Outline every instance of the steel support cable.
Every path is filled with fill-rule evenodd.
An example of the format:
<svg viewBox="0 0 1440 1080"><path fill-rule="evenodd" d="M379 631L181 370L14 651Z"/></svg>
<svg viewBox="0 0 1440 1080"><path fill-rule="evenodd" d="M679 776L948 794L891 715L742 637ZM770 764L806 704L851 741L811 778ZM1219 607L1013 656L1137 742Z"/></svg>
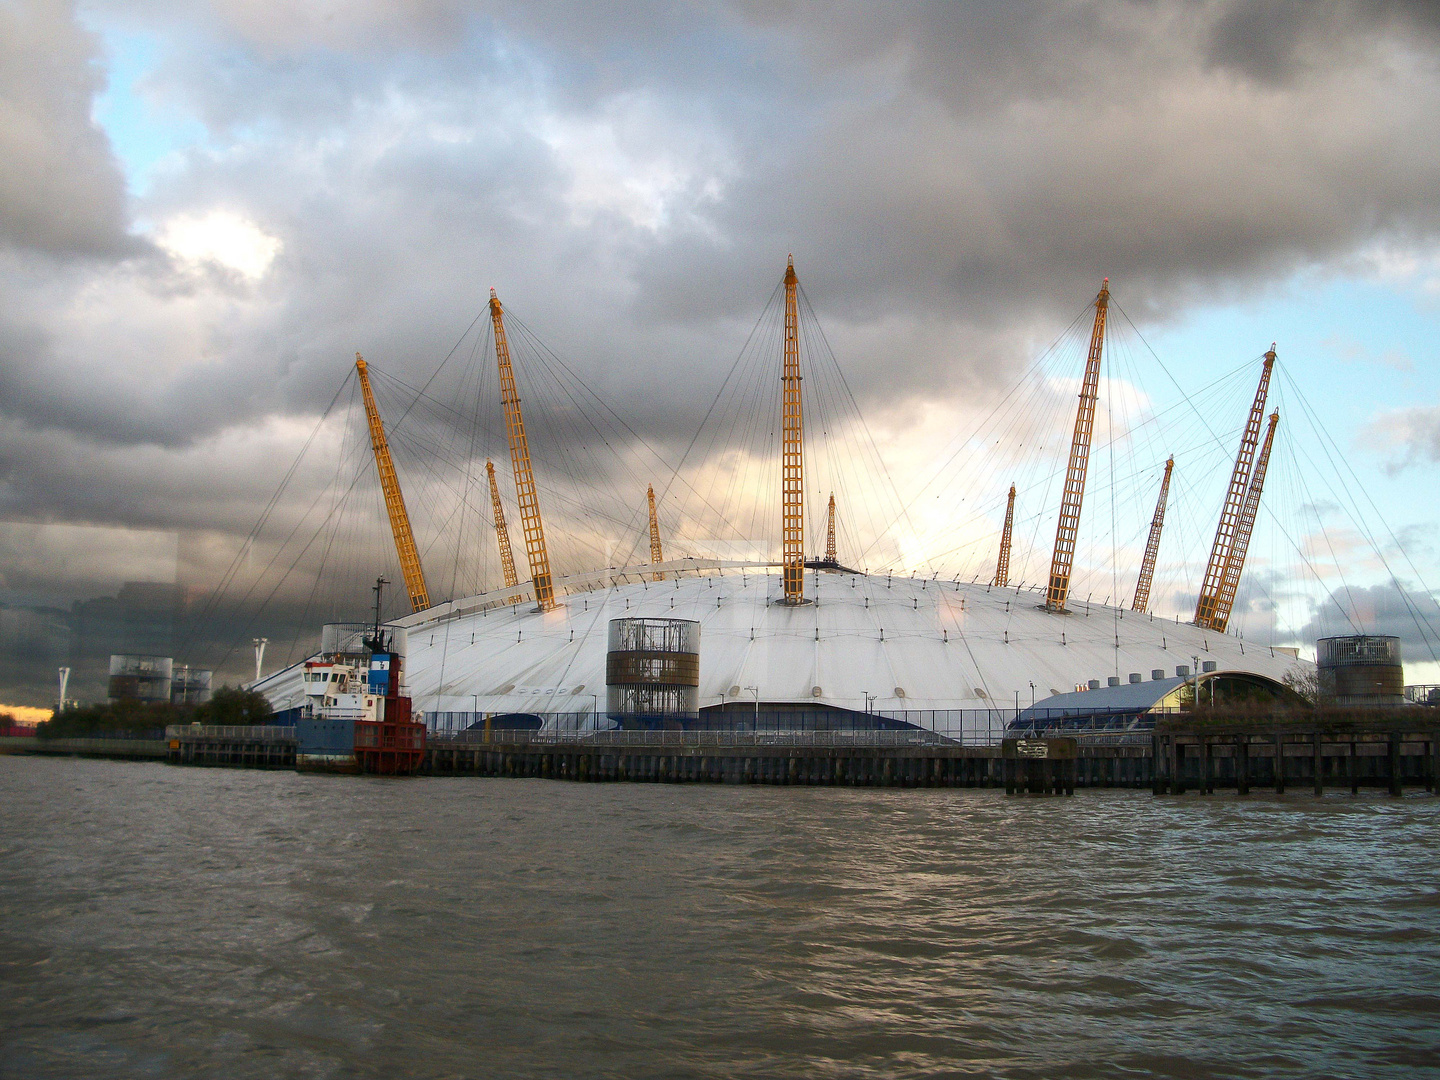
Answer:
<svg viewBox="0 0 1440 1080"><path fill-rule="evenodd" d="M1093 310L1093 302L1087 302L1077 313L1071 322L1019 377L1013 382L987 416L992 415L1018 390L1027 383L1029 377L1039 369L1050 355L1071 332L1077 324ZM968 435L934 472L929 480L918 490L914 501L926 494L931 484L943 474L960 454L964 452L969 440ZM982 427L986 420L982 419L982 424L976 427Z"/></svg>
<svg viewBox="0 0 1440 1080"><path fill-rule="evenodd" d="M1300 558L1305 562L1315 580L1323 585L1323 578L1305 553L1303 545L1292 536L1279 519L1268 507L1264 507L1267 519L1282 533ZM1349 588L1334 551L1334 547L1322 520L1317 515L1317 522L1327 546L1331 550L1332 561L1348 595ZM1358 626L1350 616L1341 610L1356 631L1360 632ZM1302 489L1307 489L1303 476L1297 473ZM1294 444L1287 440L1284 445L1294 448Z"/></svg>
<svg viewBox="0 0 1440 1080"><path fill-rule="evenodd" d="M325 545L321 552L320 561L313 577L311 588L299 618L295 624L294 633L286 653L286 667L292 662L302 633L312 611L315 597L324 580L324 571L331 551L340 532L339 519L335 518L336 526L329 530L329 535Z"/></svg>
<svg viewBox="0 0 1440 1080"><path fill-rule="evenodd" d="M310 514L327 495L334 496L337 487L340 470L343 466L344 458L343 454L345 442L348 435L349 425L346 425L346 435L342 437L342 454L337 464L337 472L331 483L321 490L311 504L295 523L290 533L278 547L242 596L234 603L234 609L238 614L243 608L258 585L265 577L289 545L290 541L309 518ZM197 621L197 625L202 621L207 621L211 618L216 616L234 578L230 577L226 579L213 595L213 602L206 607ZM229 650L225 655L225 661L215 666L220 669L234 651L236 644L232 642ZM240 558L244 553L243 547L241 555L237 555L236 562L232 563L232 567L237 566ZM353 413L354 401L354 391L352 388L351 410ZM187 653L191 643L187 640L184 647ZM339 395L339 390L331 403L332 408ZM341 386L341 391L349 381L348 376ZM247 631L254 621L252 617L251 623L247 625ZM317 425L317 432L312 433L312 438L317 433L319 425ZM288 478L281 484L288 483ZM265 610L262 605L261 611ZM323 416L321 423L325 420ZM298 457L296 464L298 467ZM278 501L278 491L276 497ZM261 528L257 524L257 529Z"/></svg>
<svg viewBox="0 0 1440 1080"><path fill-rule="evenodd" d="M825 505L825 489L840 492L840 505L848 508L847 520L858 523L865 515L870 502L869 495L851 486L852 473L840 465L841 460L858 462L863 460L864 448L852 437L850 424L832 376L837 365L829 367L819 362L818 328L805 318L808 304L801 310L800 331L803 355L810 359L808 374L807 413L810 419L807 438L814 446L806 452L808 482L817 505ZM821 549L820 537L826 530L827 515L818 513L811 517L811 534L807 539L812 551Z"/></svg>
<svg viewBox="0 0 1440 1080"><path fill-rule="evenodd" d="M1019 489L1019 501L1023 503L1036 501L1025 497L1035 491L1040 484L1044 484L1047 491L1056 478L1063 474L1064 470L1058 463L1037 480L1016 482ZM1032 540L1031 547L1038 543L1038 528L1045 519L1042 511L1038 511L1021 519L1022 523L1032 522L1036 525ZM1113 449L1112 440L1108 439L1101 443L1099 448ZM1168 409L1154 415L1147 424L1157 422L1159 418ZM1133 477L1144 475L1138 468L1127 475ZM965 524L979 516L978 512L970 518L962 520L961 524ZM1055 417L1060 415L1059 407L1051 411ZM1038 502L1048 506L1048 499L1043 497ZM1178 459L1183 451L1179 449L1176 453ZM998 508L1000 499L994 504ZM959 549L952 547L951 551ZM992 469L984 471L996 471Z"/></svg>
<svg viewBox="0 0 1440 1080"><path fill-rule="evenodd" d="M762 330L762 326L765 322L766 315L776 305L776 300L785 288L784 282L779 282L770 294L769 300L762 309L740 349L739 353L730 365L730 369L710 403L710 407L706 411L690 441L675 468L674 475L678 478L693 453L700 436L707 431L707 426L717 407L727 394L736 373L742 366L742 362L749 352L758 331ZM670 491L670 485L666 485L665 490L661 492L661 498ZM716 516L724 518L723 511ZM714 439L712 437L709 445L713 446Z"/></svg>
<svg viewBox="0 0 1440 1080"><path fill-rule="evenodd" d="M354 374L352 369L346 376L321 414L296 457L283 475L279 484L263 508L259 517L224 573L219 584L209 599L192 621L192 627L208 619L225 594L249 548L251 548L266 524L304 458ZM193 633L186 637L179 651L183 657L187 653L193 640Z"/></svg>
<svg viewBox="0 0 1440 1080"><path fill-rule="evenodd" d="M1359 506L1334 461L1327 444L1333 446L1333 440L1319 423L1318 416L1298 385L1288 377L1288 372L1285 381L1293 390L1307 418L1319 438L1320 443L1355 512L1354 520L1363 529L1362 533L1383 565L1408 608L1412 607L1410 599L1391 568L1380 546L1363 523L1364 519L1359 512ZM1376 517L1385 527L1395 548L1399 551L1424 591L1433 598L1433 594L1391 528L1343 454L1335 447L1336 451L1365 497ZM1431 654L1433 662L1437 659L1435 648L1429 636L1435 632L1433 627L1428 635L1422 624L1417 609L1412 609L1411 615L1422 638Z"/></svg>
<svg viewBox="0 0 1440 1080"><path fill-rule="evenodd" d="M523 336L535 342L537 350L548 354L559 368L566 372L594 403L611 416L632 439L650 453L658 464L668 472L667 483L662 496L669 491L670 486L677 481L686 484L679 472L681 465L671 466L661 452L654 447L618 412L609 405L567 364L532 333L523 321L517 318L507 309L507 315L519 329Z"/></svg>
<svg viewBox="0 0 1440 1080"><path fill-rule="evenodd" d="M563 453L551 453L541 460L549 467L565 474L570 481L570 491L593 487L588 477L583 478L576 470L571 456ZM579 500L565 493L564 484L559 487L546 483L542 488L549 503L570 503L580 508L580 519L605 515L601 512L592 509L592 500ZM581 447L590 436L572 424L564 429L566 441ZM469 475L470 459L448 462L457 475ZM538 429L537 434L547 430L552 434L558 429L553 425L544 425L543 420L533 425ZM436 448L423 447L431 457L444 458L444 451ZM522 348L516 350L523 360L529 358L528 351ZM524 365L534 374L540 371L541 365ZM543 417L556 410L542 409L537 415ZM479 514L481 505L478 500L471 507ZM454 491L454 486L445 480L444 485ZM562 384L560 388L562 395L568 393ZM421 445L417 437L414 445ZM568 553L573 559L575 552ZM605 439L602 431L600 437Z"/></svg>
<svg viewBox="0 0 1440 1080"><path fill-rule="evenodd" d="M1013 386L1007 402L993 410L981 423L971 440L972 456L966 475L1011 477L1021 493L1034 490L1038 482L1036 476L1045 466L1047 449L1045 432L1058 429L1069 407L1067 396L1054 390L1059 376L1044 373L1043 377L1027 379L1029 386L1019 394ZM998 511L1003 484L989 484L985 496L967 516L950 525L951 530L984 521L990 524L992 511ZM1071 347L1079 347L1078 331L1073 327L1048 353L1048 363L1070 369L1070 348L1060 348L1067 341ZM1032 543L1026 554L1027 565L1038 547L1038 541ZM1028 445L1036 447L1027 455L1019 454ZM965 503L969 496L961 495L958 502ZM1049 505L1048 494L1042 504Z"/></svg>
<svg viewBox="0 0 1440 1080"><path fill-rule="evenodd" d="M324 528L326 524L335 513L338 508L343 505L348 498L349 493L359 481L363 473L358 473L347 489L345 496L340 499L321 523L317 530L310 538L292 563L291 566L276 584L259 608L260 613L264 611L278 590L293 572L300 560L313 544L316 538ZM346 378L337 391L335 396L317 424L301 453L293 464L283 480L280 488L272 498L271 504L267 508L261 520L253 531L258 533L267 519L270 511L278 501L281 493L298 466L301 459L323 424L331 409L339 397L344 388L350 382L350 376L348 373ZM262 580L278 559L280 554L285 550L311 512L324 496L324 493L316 498L306 512L296 524L262 571L260 576L256 581ZM426 388L433 382L460 344L458 340L456 346L452 347L450 352L437 368L425 385ZM391 428L392 436L395 429L399 427L410 413L410 407L404 412ZM236 647L233 643L231 647L227 652L218 666L223 668L224 664L228 662ZM242 605L247 602L254 589L254 584L246 592L244 596L236 603ZM247 622L245 632L241 634L242 639L249 631L255 620L258 617L258 613ZM238 563L241 557L237 555L234 565ZM217 594L217 604L220 596L224 594ZM480 316L478 314L475 321L478 321ZM464 335L462 335L461 341L463 341ZM206 614L202 611L202 617ZM474 322L471 323L473 328ZM424 387L421 388L423 393ZM413 401L411 407L413 409Z"/></svg>
<svg viewBox="0 0 1440 1080"><path fill-rule="evenodd" d="M1336 607L1347 620L1355 634L1362 634L1363 630L1354 616L1358 614L1358 607L1355 602L1353 592L1344 571L1341 566L1334 544L1325 525L1318 501L1314 497L1302 475L1299 481L1307 505L1312 508L1316 524L1331 556L1332 563L1341 582L1350 610L1347 611L1337 603ZM1301 448L1287 440L1287 445L1302 456L1318 474L1318 464ZM1323 588L1327 588L1319 574L1312 570L1318 583ZM1373 542L1362 530L1361 536L1375 549ZM1417 629L1421 630L1422 640L1427 640L1423 631L1417 620ZM1398 583L1391 572L1392 579L1403 596L1403 590L1398 588ZM1385 565L1385 559L1376 551L1381 563ZM1331 594L1329 598L1333 601L1333 590L1329 590ZM1387 573L1391 573L1387 564L1386 565Z"/></svg>
<svg viewBox="0 0 1440 1080"><path fill-rule="evenodd" d="M762 323L735 386L735 403L722 451L728 445L740 448L740 471L729 473L723 505L748 512L748 520L741 536L752 545L762 536L767 540L767 558L779 536L779 483L772 470L779 453L780 401L777 357L783 352L783 329L782 282L762 316Z"/></svg>
<svg viewBox="0 0 1440 1080"><path fill-rule="evenodd" d="M279 589L298 565L300 560L319 537L336 510L332 509L316 528L284 574L280 578L257 610L247 622L238 640L242 640L248 636L260 612L264 611ZM300 526L308 517L309 513L324 497L323 493L312 502L306 514L295 527L264 569L257 581L262 580L298 531ZM216 668L223 668L233 654L237 645L233 643ZM346 491L346 497L363 476L363 470L354 477ZM245 603L254 589L253 585L238 603L237 607ZM345 500L341 499L337 506L343 505Z"/></svg>
<svg viewBox="0 0 1440 1080"><path fill-rule="evenodd" d="M852 562L855 553L862 550L864 531L877 536L881 531L876 522L875 503L888 493L873 465L884 466L871 440L863 440L863 419L837 362L802 288L801 293L801 328L807 356L812 357L809 400L818 422L821 437L808 459L815 463L810 472L817 507L826 503L827 492L837 492L837 538L843 541L847 556L839 561ZM814 518L814 546L818 552L826 516L818 513ZM846 467L849 463L859 463L857 471Z"/></svg>
<svg viewBox="0 0 1440 1080"><path fill-rule="evenodd" d="M827 376L833 376L836 381L835 400L830 411L832 425L846 424L847 429L851 426L844 408L848 403L848 415L859 429L855 441L862 460L867 457L878 471L875 479L884 481L876 486L875 494L883 498L889 496L897 513L914 530L889 470L831 345L803 287L799 286L801 321L812 358L812 365L819 384L831 390ZM829 364L820 364L823 359Z"/></svg>
<svg viewBox="0 0 1440 1080"><path fill-rule="evenodd" d="M1327 548L1330 552L1332 563L1344 589L1352 612L1356 611L1353 594L1344 571L1341 566L1333 543L1318 508L1318 503L1310 496L1307 484L1302 473L1297 470L1296 480L1305 496L1305 503L1315 509L1315 519ZM1287 428L1284 445L1291 448L1293 452L1304 453L1303 449L1292 442ZM1362 632L1350 612L1345 612L1342 608L1342 613L1350 624L1351 628L1357 633ZM1305 457L1318 476L1319 469L1306 453ZM1317 572L1312 571L1318 584L1325 588L1324 582ZM1267 516L1273 517L1273 512L1266 506ZM1277 390L1283 388L1283 379L1281 385ZM1325 449L1322 442L1321 449ZM1332 461L1331 468L1335 468Z"/></svg>
<svg viewBox="0 0 1440 1080"><path fill-rule="evenodd" d="M1084 311L1030 366L1005 392L997 403L980 420L916 493L909 505L913 507L930 494L960 456L968 451L973 459L979 447L981 461L988 461L994 452L992 446L1007 445L1014 441L1013 433L1020 428L1032 426L1028 421L1031 400L1037 398L1043 400L1049 391L1049 378L1031 378L1038 372L1043 372L1045 365L1061 355L1060 346L1071 338ZM952 524L952 528L964 526L988 515L989 504L981 504L969 517ZM955 481L952 477L936 493L937 500ZM1029 485L1020 480L1019 485L1023 489ZM1058 403L1051 402L1052 409Z"/></svg>
<svg viewBox="0 0 1440 1080"><path fill-rule="evenodd" d="M770 510L771 479L768 468L776 443L779 395L773 392L773 369L768 357L773 343L779 342L779 305L774 302L778 289L762 313L707 416L715 415L719 404L728 405L719 412L720 426L710 426L708 418L702 430L710 430L699 465L719 457L733 459L737 468L713 469L705 497L708 503L715 498L715 484L723 479L724 485L719 516L736 523L735 536L750 544L762 533L757 516ZM688 459L695 450L700 431L685 454ZM762 534L772 535L768 526Z"/></svg>
<svg viewBox="0 0 1440 1080"><path fill-rule="evenodd" d="M614 481L609 482L609 494L612 502L618 509L614 512L604 511L590 498L576 500L579 518L591 522L593 528L598 523L617 529L623 542L639 526L633 498L626 498L627 491L649 482L635 470L633 446L629 453L621 453L604 430L595 425L591 425L596 437L619 465L627 490L621 491ZM589 461L578 469L574 462L567 462L564 469L575 491L593 491L596 486L591 474L608 476L609 471L587 444L588 437L577 422L565 425L566 434L562 437L572 439ZM583 417L585 405L564 383L556 373L546 369L546 373L560 393L570 398L577 415ZM615 542L613 536L594 550L602 556ZM603 529L597 535L607 535ZM542 360L538 366L545 367Z"/></svg>

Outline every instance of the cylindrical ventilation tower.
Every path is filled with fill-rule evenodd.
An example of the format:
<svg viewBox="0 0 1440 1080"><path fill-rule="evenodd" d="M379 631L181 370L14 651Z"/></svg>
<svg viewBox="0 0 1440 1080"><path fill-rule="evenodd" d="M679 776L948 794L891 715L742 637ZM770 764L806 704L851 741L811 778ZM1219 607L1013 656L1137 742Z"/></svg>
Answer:
<svg viewBox="0 0 1440 1080"><path fill-rule="evenodd" d="M173 669L173 676L171 684L171 704L186 705L205 703L211 701L213 671L182 666Z"/></svg>
<svg viewBox="0 0 1440 1080"><path fill-rule="evenodd" d="M1364 635L1324 638L1317 640L1317 667L1321 693L1339 705L1356 706L1396 705L1404 704L1404 682L1399 637Z"/></svg>
<svg viewBox="0 0 1440 1080"><path fill-rule="evenodd" d="M126 654L112 654L110 658L108 696L111 701L134 700L149 703L167 703L171 701L173 668L172 657Z"/></svg>
<svg viewBox="0 0 1440 1080"><path fill-rule="evenodd" d="M698 719L699 652L700 622L688 620L653 618L611 619L609 626L606 684L607 690L607 715L625 727L650 727L681 726L685 721Z"/></svg>

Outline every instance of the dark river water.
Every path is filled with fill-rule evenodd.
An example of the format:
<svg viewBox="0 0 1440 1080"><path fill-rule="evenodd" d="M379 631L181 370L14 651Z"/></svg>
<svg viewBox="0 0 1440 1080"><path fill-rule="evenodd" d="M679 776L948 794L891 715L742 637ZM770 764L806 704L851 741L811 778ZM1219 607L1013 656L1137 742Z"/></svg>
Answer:
<svg viewBox="0 0 1440 1080"><path fill-rule="evenodd" d="M1192 796L1162 801L1137 792L1082 792L1072 799L1012 799L994 792L572 784L537 780L332 778L93 761L0 757L0 1077L890 1077L980 1075L1015 1077L1410 1077L1440 1073L1440 799Z"/></svg>

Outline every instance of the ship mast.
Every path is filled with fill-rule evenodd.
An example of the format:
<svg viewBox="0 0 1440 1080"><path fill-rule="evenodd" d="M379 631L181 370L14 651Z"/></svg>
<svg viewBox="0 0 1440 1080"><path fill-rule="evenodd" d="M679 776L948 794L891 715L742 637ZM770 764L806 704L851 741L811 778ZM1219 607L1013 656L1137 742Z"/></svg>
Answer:
<svg viewBox="0 0 1440 1080"><path fill-rule="evenodd" d="M997 587L1004 587L1008 585L1008 579L1013 529L1013 518L1016 493L1016 488L1013 482L1009 489L1006 514L1003 527L996 572L992 584Z"/></svg>
<svg viewBox="0 0 1440 1080"><path fill-rule="evenodd" d="M536 602L540 611L550 611L556 607L552 578L527 439L504 327L502 306L492 288L489 302L492 318L502 401L528 563L532 577Z"/></svg>
<svg viewBox="0 0 1440 1080"><path fill-rule="evenodd" d="M1219 598L1211 623L1214 629L1223 633L1228 625L1258 511L1279 416L1278 410L1270 415L1266 437L1256 462L1240 517L1234 542L1222 580Z"/></svg>
<svg viewBox="0 0 1440 1080"><path fill-rule="evenodd" d="M1149 535L1132 605L1132 610L1141 614L1147 610L1158 555L1158 551L1167 505L1168 495L1174 464L1173 454L1166 462L1164 474L1151 525Z"/></svg>
<svg viewBox="0 0 1440 1080"><path fill-rule="evenodd" d="M1194 617L1194 624L1202 628L1222 630L1224 625L1217 626L1215 620L1224 579L1248 488L1251 468L1259 438L1269 383L1276 356L1274 343L1265 356L1262 372L1232 472L1231 479L1201 588Z"/></svg>
<svg viewBox="0 0 1440 1080"><path fill-rule="evenodd" d="M801 390L798 337L797 277L793 269L793 255L789 260L784 278L785 311L784 332L784 364L782 380L782 421L783 425L782 484L783 589L785 603L795 604L804 603L803 501L803 456Z"/></svg>
<svg viewBox="0 0 1440 1080"><path fill-rule="evenodd" d="M1095 314L1089 351L1076 418L1048 584L1045 608L1053 612L1064 612L1069 590L1078 528L1088 468L1109 299L1108 278L1105 278L1095 302Z"/></svg>
<svg viewBox="0 0 1440 1080"><path fill-rule="evenodd" d="M413 612L431 607L428 592L410 521L385 433L368 376L368 367L361 354L356 352L356 368L366 412L372 446L398 557Z"/></svg>
<svg viewBox="0 0 1440 1080"><path fill-rule="evenodd" d="M495 469L492 461L487 460L486 465L487 475L492 505L492 512L501 562L504 584L508 589L518 585L518 578L509 535L497 483ZM508 603L517 603L521 597L517 595L507 598Z"/></svg>

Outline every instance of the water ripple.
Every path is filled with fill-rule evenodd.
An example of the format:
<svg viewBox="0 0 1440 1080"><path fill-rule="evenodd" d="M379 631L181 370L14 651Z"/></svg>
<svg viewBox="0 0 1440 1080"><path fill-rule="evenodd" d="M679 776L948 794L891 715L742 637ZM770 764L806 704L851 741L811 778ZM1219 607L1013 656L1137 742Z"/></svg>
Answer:
<svg viewBox="0 0 1440 1080"><path fill-rule="evenodd" d="M0 1076L11 1077L562 1077L1408 1077L1440 1074L1440 799L1190 796L1158 802L1141 793L1091 792L1069 799L1008 799L998 793L627 785L455 779L388 781L65 760L0 758L8 827L0 846Z"/></svg>

